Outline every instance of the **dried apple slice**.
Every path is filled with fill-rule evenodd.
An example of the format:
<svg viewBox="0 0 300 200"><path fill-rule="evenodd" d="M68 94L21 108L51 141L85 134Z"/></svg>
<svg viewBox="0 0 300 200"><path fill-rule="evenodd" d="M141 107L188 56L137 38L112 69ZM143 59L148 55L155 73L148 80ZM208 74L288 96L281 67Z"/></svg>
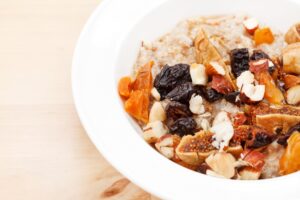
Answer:
<svg viewBox="0 0 300 200"><path fill-rule="evenodd" d="M300 23L296 23L298 24L293 25L288 31L285 36L285 41L289 44L293 43L300 42Z"/></svg>
<svg viewBox="0 0 300 200"><path fill-rule="evenodd" d="M225 76L226 78L230 83L233 88L236 89L236 86L233 81L231 77L230 69L224 62L220 54L217 50L209 40L206 34L203 29L201 29L198 34L194 42L196 51L196 59L197 63L204 64L205 66L209 66L211 62L215 62L219 64L218 65L222 66L225 72ZM221 72L223 70L219 70L220 73Z"/></svg>
<svg viewBox="0 0 300 200"><path fill-rule="evenodd" d="M176 149L176 153L179 158L186 163L192 165L198 165L202 163L209 155L216 151L215 147L212 146L212 133L202 131L197 133L193 136L189 135L183 137L180 142Z"/></svg>

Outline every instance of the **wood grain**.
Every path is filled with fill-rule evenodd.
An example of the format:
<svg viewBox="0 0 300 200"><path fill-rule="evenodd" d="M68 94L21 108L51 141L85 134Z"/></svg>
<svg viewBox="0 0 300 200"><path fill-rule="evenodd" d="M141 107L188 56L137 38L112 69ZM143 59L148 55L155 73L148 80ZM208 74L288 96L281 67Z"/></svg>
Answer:
<svg viewBox="0 0 300 200"><path fill-rule="evenodd" d="M79 33L88 17L100 2L100 0L8 0L1 0L0 5L0 138L0 199L10 200L27 199L33 200L68 199L76 200L113 199L156 199L128 181L107 163L93 145L85 133L79 121L74 108L71 92L70 76L72 56Z"/></svg>

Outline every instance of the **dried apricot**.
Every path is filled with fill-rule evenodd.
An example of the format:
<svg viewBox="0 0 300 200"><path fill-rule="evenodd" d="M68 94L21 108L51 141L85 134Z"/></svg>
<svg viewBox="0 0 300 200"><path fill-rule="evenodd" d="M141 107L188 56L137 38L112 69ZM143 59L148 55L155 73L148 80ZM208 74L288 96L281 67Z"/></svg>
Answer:
<svg viewBox="0 0 300 200"><path fill-rule="evenodd" d="M282 104L283 100L284 102L284 97L282 93L278 87L276 85L273 79L269 73L268 71L265 71L255 74L256 78L260 84L265 85L265 93L264 98L270 102L270 103L277 104Z"/></svg>
<svg viewBox="0 0 300 200"><path fill-rule="evenodd" d="M151 90L152 88L152 76L151 69L154 63L152 60L145 65L139 69L136 79L133 84L133 90Z"/></svg>
<svg viewBox="0 0 300 200"><path fill-rule="evenodd" d="M131 90L131 78L129 77L124 77L120 79L118 85L118 91L120 95L121 96L125 98L128 98L130 96Z"/></svg>
<svg viewBox="0 0 300 200"><path fill-rule="evenodd" d="M149 116L149 112L148 108L150 103L149 96L148 92L145 90L137 90L132 92L129 98L125 103L125 111L138 120L143 122L147 124Z"/></svg>
<svg viewBox="0 0 300 200"><path fill-rule="evenodd" d="M265 43L271 44L272 42L273 44L274 38L273 34L270 28L266 27L265 28L259 29L256 30L254 34L254 40L256 45L259 45Z"/></svg>
<svg viewBox="0 0 300 200"><path fill-rule="evenodd" d="M280 173L283 175L289 174L297 171L300 170L300 155L299 157L300 151L300 133L298 132L294 132L291 136L288 141L288 145L286 149L284 154L280 160Z"/></svg>

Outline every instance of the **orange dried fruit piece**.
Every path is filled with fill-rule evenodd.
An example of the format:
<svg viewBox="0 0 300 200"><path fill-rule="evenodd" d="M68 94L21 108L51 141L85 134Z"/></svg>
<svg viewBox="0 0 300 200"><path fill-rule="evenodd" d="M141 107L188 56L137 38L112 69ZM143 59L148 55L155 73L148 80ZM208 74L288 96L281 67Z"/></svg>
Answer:
<svg viewBox="0 0 300 200"><path fill-rule="evenodd" d="M288 140L288 144L284 154L280 160L280 174L284 175L292 173L300 170L300 155L299 157L300 151L300 133L298 132L294 132Z"/></svg>
<svg viewBox="0 0 300 200"><path fill-rule="evenodd" d="M132 87L131 89L131 78L129 77L123 77L119 80L118 87L118 91L120 96L125 98L129 98L131 91Z"/></svg>
<svg viewBox="0 0 300 200"><path fill-rule="evenodd" d="M270 102L270 103L277 104L282 104L283 101L284 103L284 96L280 90L276 85L273 79L270 74L266 71L264 71L255 75L256 77L256 78L260 84L265 85L265 91L264 98Z"/></svg>
<svg viewBox="0 0 300 200"><path fill-rule="evenodd" d="M138 120L144 123L146 123L148 122L149 114L148 108L150 103L148 91L144 90L137 90L132 92L129 98L125 103L125 111Z"/></svg>
<svg viewBox="0 0 300 200"><path fill-rule="evenodd" d="M143 90L141 89L147 90L151 90L152 88L152 75L151 70L154 63L155 62L151 61L149 62L140 68L137 74L136 79L133 84L133 90Z"/></svg>
<svg viewBox="0 0 300 200"><path fill-rule="evenodd" d="M273 34L270 28L268 27L264 27L266 28L257 29L254 34L254 40L256 45L259 45L265 43L271 44L272 42L273 44L274 38Z"/></svg>

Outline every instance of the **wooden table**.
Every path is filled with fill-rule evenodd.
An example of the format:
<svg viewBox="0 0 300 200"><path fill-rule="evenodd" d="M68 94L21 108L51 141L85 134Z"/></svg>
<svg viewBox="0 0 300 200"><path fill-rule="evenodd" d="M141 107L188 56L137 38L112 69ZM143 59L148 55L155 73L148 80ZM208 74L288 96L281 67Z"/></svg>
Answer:
<svg viewBox="0 0 300 200"><path fill-rule="evenodd" d="M70 77L72 56L78 36L86 20L101 0L1 0L0 5L0 200L28 199L33 200L68 199L73 200L82 199L86 200L101 199L155 199L143 191L126 179L108 164L96 149L87 136L80 123L74 108L71 90Z"/></svg>

